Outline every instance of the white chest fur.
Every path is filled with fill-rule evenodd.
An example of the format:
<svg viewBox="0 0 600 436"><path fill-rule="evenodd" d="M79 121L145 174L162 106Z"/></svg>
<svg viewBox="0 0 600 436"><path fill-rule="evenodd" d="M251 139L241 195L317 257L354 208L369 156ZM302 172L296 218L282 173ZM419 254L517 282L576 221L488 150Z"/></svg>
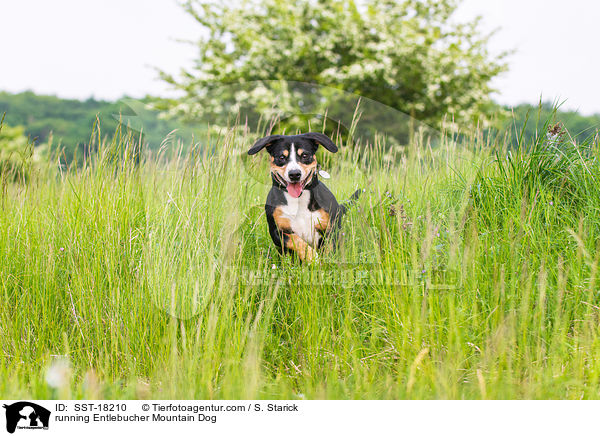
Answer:
<svg viewBox="0 0 600 436"><path fill-rule="evenodd" d="M314 227L318 224L321 218L319 212L312 212L308 209L311 193L305 189L298 198L294 198L287 193L284 193L287 203L287 205L280 207L282 212L282 217L289 219L291 226L291 230L310 245L316 248L321 236Z"/></svg>

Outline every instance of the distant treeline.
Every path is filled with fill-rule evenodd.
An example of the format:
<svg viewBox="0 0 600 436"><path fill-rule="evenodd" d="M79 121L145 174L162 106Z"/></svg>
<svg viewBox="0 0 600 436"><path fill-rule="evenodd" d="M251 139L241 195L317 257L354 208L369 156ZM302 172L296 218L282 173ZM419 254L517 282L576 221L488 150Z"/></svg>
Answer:
<svg viewBox="0 0 600 436"><path fill-rule="evenodd" d="M26 135L37 144L47 143L52 134L54 148L59 144L64 150L64 158L68 163L77 155L83 155L89 142L96 119L100 119L101 136L110 139L118 126L120 118L133 127L134 135L143 131L143 141L151 148L157 149L169 132L183 127L181 122L162 118L159 111L140 110L141 104L155 101L151 96L137 101L138 105L125 98L115 102L98 100L91 98L86 100L64 99L53 96L36 95L32 91L15 94L0 91L0 117L6 112L4 123L8 126L22 126ZM511 141L515 144L522 130L525 142L534 136L547 120L553 117L553 104L545 103L540 106L523 104L507 110L515 115L499 122L499 131L512 130ZM600 115L584 116L575 112L557 110L553 122L561 122L571 135L583 140L594 135L600 126Z"/></svg>
<svg viewBox="0 0 600 436"><path fill-rule="evenodd" d="M139 111L139 106L152 101L150 97L140 100L131 100L138 103L134 111L129 100L125 98L115 102L104 101L91 98L83 101L74 99L64 99L53 96L36 95L32 91L15 94L0 91L0 117L5 113L4 123L8 126L23 126L25 134L38 145L47 143L52 135L52 144L55 149L59 146L63 149L64 160L69 162L77 155L82 156L85 152L98 119L100 128L100 137L111 140L121 120L125 130L129 124L134 135L143 134L143 142L157 149L167 134L178 127L178 123L160 118L158 111Z"/></svg>
<svg viewBox="0 0 600 436"><path fill-rule="evenodd" d="M52 133L54 145L60 144L64 147L67 160L71 160L77 151L82 152L85 144L89 142L97 114L102 121L102 129L107 132L114 132L119 122L110 115L120 112L120 104L90 99L84 101L69 99L62 99L57 97L37 95L31 92L12 94L0 92L0 113L6 112L4 123L10 126L23 126L27 135L38 144L46 143Z"/></svg>
<svg viewBox="0 0 600 436"><path fill-rule="evenodd" d="M513 146L517 144L518 136L521 136L526 144L536 134L536 130L539 135L545 123L550 124L560 123L568 132L571 136L579 142L583 142L588 140L594 136L600 128L600 114L596 114L589 116L584 116L574 111L564 111L557 109L550 103L544 103L540 105L521 104L515 107L506 109L512 112L513 116L506 119L503 123L502 130L511 129Z"/></svg>

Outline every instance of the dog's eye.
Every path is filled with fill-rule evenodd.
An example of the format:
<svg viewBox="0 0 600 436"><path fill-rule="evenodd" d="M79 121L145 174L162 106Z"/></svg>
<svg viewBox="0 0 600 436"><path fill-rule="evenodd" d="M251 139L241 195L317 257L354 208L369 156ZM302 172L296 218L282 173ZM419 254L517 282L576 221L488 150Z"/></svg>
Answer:
<svg viewBox="0 0 600 436"><path fill-rule="evenodd" d="M278 157L280 160L285 160L286 156L282 154Z"/></svg>

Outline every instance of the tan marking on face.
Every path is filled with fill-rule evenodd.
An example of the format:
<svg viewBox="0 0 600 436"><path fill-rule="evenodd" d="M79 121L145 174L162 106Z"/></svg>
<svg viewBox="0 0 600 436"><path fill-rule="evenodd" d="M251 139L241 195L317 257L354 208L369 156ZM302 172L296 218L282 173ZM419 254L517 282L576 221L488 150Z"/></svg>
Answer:
<svg viewBox="0 0 600 436"><path fill-rule="evenodd" d="M289 150L285 150L281 153L286 157L290 156L289 155Z"/></svg>
<svg viewBox="0 0 600 436"><path fill-rule="evenodd" d="M298 156L301 156L304 151L303 149L299 148L297 151Z"/></svg>
<svg viewBox="0 0 600 436"><path fill-rule="evenodd" d="M317 224L315 225L315 229L319 231L326 231L329 225L330 215L325 210L321 209L320 208L317 212L319 213L319 218Z"/></svg>
<svg viewBox="0 0 600 436"><path fill-rule="evenodd" d="M283 212L280 207L277 207L273 213L273 217L277 227L282 230L286 232L291 232L291 223L289 219L284 217L283 216Z"/></svg>
<svg viewBox="0 0 600 436"><path fill-rule="evenodd" d="M274 164L273 159L272 157L271 164L271 172L274 173L278 174L281 178L283 180L285 180L284 177L286 166L281 167Z"/></svg>
<svg viewBox="0 0 600 436"><path fill-rule="evenodd" d="M301 261L312 262L316 256L316 251L308 244L301 238L295 234L289 234L286 246L289 249L296 252Z"/></svg>
<svg viewBox="0 0 600 436"><path fill-rule="evenodd" d="M313 161L311 163L307 164L306 164L299 162L298 163L304 171L305 174L309 175L311 172L312 171L316 171L316 169L317 163L316 158L313 157Z"/></svg>

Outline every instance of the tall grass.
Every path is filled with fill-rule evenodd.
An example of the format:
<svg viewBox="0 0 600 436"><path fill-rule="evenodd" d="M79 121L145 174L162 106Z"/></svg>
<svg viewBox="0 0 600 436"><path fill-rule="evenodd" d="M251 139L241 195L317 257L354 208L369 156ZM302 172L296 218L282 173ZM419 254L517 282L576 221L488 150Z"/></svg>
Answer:
<svg viewBox="0 0 600 436"><path fill-rule="evenodd" d="M600 192L597 142L575 146L567 136L553 141L544 136L518 150L482 147L476 136L461 146L447 137L436 147L416 141L392 161L383 159L384 143L344 148L330 160L328 185L341 201L358 188L367 189L345 220L340 250L322 254L317 262L305 266L276 253L268 235L263 206L269 186L267 157L245 158L250 141L232 130L183 152L164 146L158 154L138 160L133 136L122 133L110 143L103 142L82 167L57 171L43 167L22 183L3 182L0 204L0 392L3 397L80 398L598 398L600 366L599 299L597 277Z"/></svg>

